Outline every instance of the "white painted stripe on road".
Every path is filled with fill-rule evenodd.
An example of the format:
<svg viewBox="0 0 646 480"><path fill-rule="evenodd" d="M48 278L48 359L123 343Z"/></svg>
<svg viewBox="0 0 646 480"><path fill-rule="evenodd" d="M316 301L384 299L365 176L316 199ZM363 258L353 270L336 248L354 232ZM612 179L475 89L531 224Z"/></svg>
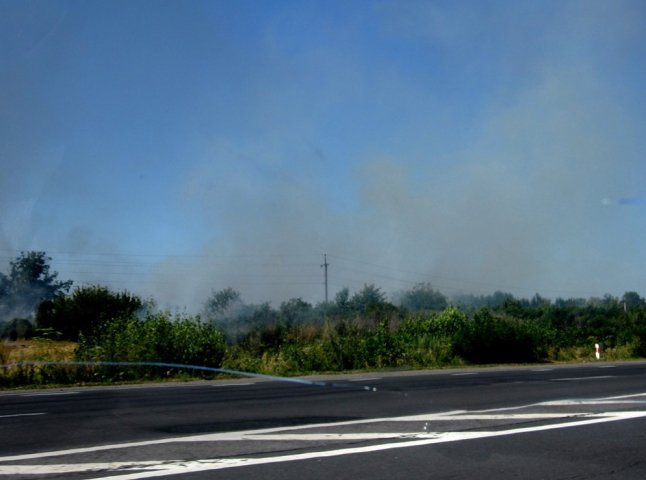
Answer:
<svg viewBox="0 0 646 480"><path fill-rule="evenodd" d="M588 417L602 414L595 414L579 412L580 413L570 412L563 412L561 413L539 413L517 414L468 414L452 416L439 416L431 418L429 421L449 421L472 420L496 420L519 419L525 420L528 419L558 419L574 417Z"/></svg>
<svg viewBox="0 0 646 480"><path fill-rule="evenodd" d="M261 457L231 458L193 461L176 460L172 461L160 461L155 465L148 462L133 462L129 466L119 463L119 470L139 470L132 473L119 474L100 477L94 480L133 480L210 471L239 467L308 460L397 449L468 440L481 439L567 428L646 417L646 411L637 412L609 412L603 417L589 418L563 423L494 431L464 432L441 432L429 434L417 434L414 440L392 442L383 444L270 457ZM89 472L83 468L91 468L94 472L100 464L93 463L76 465L77 470L68 470L75 465L64 464L58 465L0 465L0 474L16 474L20 473L25 475L42 473L44 467L51 470L55 468L68 469L63 473ZM106 471L113 463L105 463Z"/></svg>
<svg viewBox="0 0 646 480"><path fill-rule="evenodd" d="M603 376L578 377L552 379L552 381L578 381L595 380L612 378L616 377L612 375L605 375Z"/></svg>
<svg viewBox="0 0 646 480"><path fill-rule="evenodd" d="M346 381L353 382L363 382L368 381L381 380L381 377L363 377L361 378L357 378L349 379Z"/></svg>
<svg viewBox="0 0 646 480"><path fill-rule="evenodd" d="M241 382L239 383L221 383L213 384L214 387L227 387L240 386L244 386L255 385L255 382Z"/></svg>
<svg viewBox="0 0 646 480"><path fill-rule="evenodd" d="M153 461L123 462L89 463L54 464L32 465L0 465L0 475L46 475L72 473L83 473L100 472L103 474L110 470L124 469L133 470L140 468L143 469L147 467L160 465L160 461L157 460Z"/></svg>
<svg viewBox="0 0 646 480"><path fill-rule="evenodd" d="M14 414L4 415L0 415L0 418L11 418L16 417L33 416L46 415L46 413L44 412L38 412L34 413L30 413Z"/></svg>
<svg viewBox="0 0 646 480"><path fill-rule="evenodd" d="M623 402L613 402L613 400L619 400L640 397L646 397L646 392L642 393L632 394L625 395L588 399L577 399L561 400L540 402L536 403L511 407L505 407L471 411L479 413L491 412L512 411L525 409L539 406L554 406L577 405L587 405L621 403Z"/></svg>
<svg viewBox="0 0 646 480"><path fill-rule="evenodd" d="M470 420L495 420L519 418L524 419L551 419L590 416L590 414L578 413L545 414L541 413L519 414L495 414L491 415L461 410L397 417L374 418L315 424L309 424L287 427L280 427L232 432L224 432L181 437L173 437L164 439L145 441L103 445L28 454L15 455L0 457L0 462L31 460L60 456L98 452L103 451L177 443L225 441L241 441L256 436L264 436L269 439L268 435L307 429L326 428L390 422L424 422Z"/></svg>
<svg viewBox="0 0 646 480"><path fill-rule="evenodd" d="M453 373L452 376L466 376L475 375L478 373L474 372L463 372L461 373Z"/></svg>
<svg viewBox="0 0 646 480"><path fill-rule="evenodd" d="M567 401L562 401L546 402L545 405L550 406L563 406L586 405L607 405L630 404L646 404L646 400L638 401L640 400L614 400L616 401L608 400L565 400Z"/></svg>
<svg viewBox="0 0 646 480"><path fill-rule="evenodd" d="M325 433L295 434L289 433L281 434L259 435L251 435L240 438L240 440L267 441L320 441L375 440L405 438L416 438L423 433L413 432L365 432L361 433Z"/></svg>
<svg viewBox="0 0 646 480"><path fill-rule="evenodd" d="M79 391L69 391L67 392L40 392L36 393L20 394L21 397L32 397L51 396L55 396L72 395L80 393Z"/></svg>
<svg viewBox="0 0 646 480"><path fill-rule="evenodd" d="M636 394L631 394L616 396L606 397L601 400L604 400L623 399L641 397L646 397L646 393L640 393Z"/></svg>
<svg viewBox="0 0 646 480"><path fill-rule="evenodd" d="M533 372L547 372L552 371L555 369L553 368L539 368L531 370Z"/></svg>
<svg viewBox="0 0 646 480"><path fill-rule="evenodd" d="M306 429L325 428L385 422L410 422L415 421L426 422L446 420L499 419L506 419L521 418L515 414L508 414L486 415L486 413L493 412L515 411L536 406L565 405L598 404L602 402L619 403L614 400L621 400L642 397L646 397L646 392L640 393L586 400L570 400L542 402L519 406L498 408L474 411L457 410L444 412L397 417L373 418L335 422L303 425L288 427L277 427L237 432L227 432L161 439L157 440L113 444L53 451L0 457L0 462L31 460L77 454L91 453L102 451L184 442L202 442L235 440L245 435L258 435L282 432L291 432ZM567 414L545 414L555 418L581 417L592 414L571 412ZM520 414L538 418L537 414Z"/></svg>
<svg viewBox="0 0 646 480"><path fill-rule="evenodd" d="M616 368L616 365L601 365L599 366L597 367L599 368Z"/></svg>
<svg viewBox="0 0 646 480"><path fill-rule="evenodd" d="M133 442L67 449L54 451L6 456L0 457L0 462L30 460L76 454L90 453L101 451L158 445L182 442L202 442L236 440L242 435L267 434L279 432L328 427L347 426L385 422L430 421L449 415L454 415L464 411L450 411L438 413L397 417L371 418L334 422L302 425L287 427L279 427L233 432L226 432L179 437L174 437L156 440Z"/></svg>

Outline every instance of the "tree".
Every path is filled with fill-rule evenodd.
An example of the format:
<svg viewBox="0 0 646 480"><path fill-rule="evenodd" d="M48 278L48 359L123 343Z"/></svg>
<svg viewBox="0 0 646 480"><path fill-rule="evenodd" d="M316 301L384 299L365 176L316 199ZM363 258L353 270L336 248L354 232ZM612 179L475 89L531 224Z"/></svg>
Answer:
<svg viewBox="0 0 646 480"><path fill-rule="evenodd" d="M622 299L623 307L626 311L632 311L646 306L646 301L642 298L640 296L637 292L631 291L627 291L629 292L625 292Z"/></svg>
<svg viewBox="0 0 646 480"><path fill-rule="evenodd" d="M209 299L206 301L203 312L204 317L211 323L221 323L225 322L232 312L233 309L242 305L241 297L239 292L229 287L219 291L213 291Z"/></svg>
<svg viewBox="0 0 646 480"><path fill-rule="evenodd" d="M350 300L350 304L353 310L360 312L365 312L372 308L386 303L386 295L377 287L373 284L366 284L362 289L354 294Z"/></svg>
<svg viewBox="0 0 646 480"><path fill-rule="evenodd" d="M439 311L444 310L447 306L447 301L445 296L440 292L433 289L430 283L417 283L412 290L404 292L401 298L401 302L402 306L411 311L429 311L427 310Z"/></svg>
<svg viewBox="0 0 646 480"><path fill-rule="evenodd" d="M312 305L306 302L300 298L292 298L286 302L282 302L279 311L279 317L289 325L293 325L299 323L303 323L310 319L312 315Z"/></svg>
<svg viewBox="0 0 646 480"><path fill-rule="evenodd" d="M333 312L340 315L344 315L351 310L350 297L349 290L347 287L343 287L335 296L333 307Z"/></svg>
<svg viewBox="0 0 646 480"><path fill-rule="evenodd" d="M40 329L51 329L60 333L62 338L73 340L77 340L80 333L87 335L94 333L97 328L106 322L122 317L130 317L145 307L144 302L138 297L127 292L114 292L103 286L90 286L78 288L70 295L61 295L51 300L46 300L39 305L36 316L36 323Z"/></svg>
<svg viewBox="0 0 646 480"><path fill-rule="evenodd" d="M57 281L58 272L50 272L50 264L51 258L46 256L45 252L32 251L30 252L22 252L16 260L10 263L10 270L9 275L0 274L0 319L31 318L36 308L41 302L53 299L69 291L73 281Z"/></svg>

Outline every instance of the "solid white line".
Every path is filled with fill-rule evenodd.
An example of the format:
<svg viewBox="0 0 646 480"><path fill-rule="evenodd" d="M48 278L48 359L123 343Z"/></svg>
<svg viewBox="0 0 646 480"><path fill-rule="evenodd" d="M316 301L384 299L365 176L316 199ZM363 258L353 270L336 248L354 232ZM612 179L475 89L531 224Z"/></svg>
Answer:
<svg viewBox="0 0 646 480"><path fill-rule="evenodd" d="M547 372L552 371L555 369L553 368L539 368L531 370L533 372Z"/></svg>
<svg viewBox="0 0 646 480"><path fill-rule="evenodd" d="M4 415L0 415L0 418L10 418L14 417L33 416L46 415L46 413L44 412L40 412L36 413L28 413L16 414Z"/></svg>
<svg viewBox="0 0 646 480"><path fill-rule="evenodd" d="M639 397L646 397L646 392L634 394L585 400L572 400L550 401L512 407L507 407L473 411L457 410L444 412L396 417L374 418L315 424L309 424L290 427L277 427L236 432L228 432L169 438L156 440L103 445L27 454L15 455L0 457L0 462L29 460L118 449L184 442L202 442L236 440L244 436L268 434L282 432L290 432L307 429L324 428L386 422L405 422L418 421L422 422L444 420L494 419L519 418L521 416L507 415L477 415L492 412L514 411L537 406L564 405L596 404L601 402L616 403L611 401ZM585 413L569 413L560 415L555 414L550 418L566 418L570 416L585 416ZM526 414L536 418L537 414Z"/></svg>
<svg viewBox="0 0 646 480"><path fill-rule="evenodd" d="M600 399L603 400L624 399L629 398L642 397L646 397L646 391L645 393L631 394L624 395L618 396L607 397Z"/></svg>
<svg viewBox="0 0 646 480"><path fill-rule="evenodd" d="M134 462L130 469L143 470L147 471L101 477L94 480L132 480L209 471L231 468L334 457L345 455L368 453L394 449L416 447L451 442L495 437L560 429L631 419L646 417L646 411L638 412L614 412L600 418L592 418L564 423L529 427L497 431L463 432L445 432L425 435L415 440L394 442L383 444L333 450L269 457L256 458L252 457L190 461L160 461L158 465L154 466L143 465L144 462ZM29 468L25 465L20 466L4 465L3 469L10 469L18 467ZM30 466L37 469L43 466Z"/></svg>
<svg viewBox="0 0 646 480"><path fill-rule="evenodd" d="M585 405L607 405L630 404L646 404L646 400L602 400L598 399L590 400L585 400L569 400L546 402L542 405L551 406L562 406Z"/></svg>
<svg viewBox="0 0 646 480"><path fill-rule="evenodd" d="M100 472L105 474L106 470L128 469L133 470L139 467L142 469L152 466L158 466L161 462L158 460L153 461L90 463L53 464L33 465L0 465L0 475L47 475L69 473L83 473Z"/></svg>
<svg viewBox="0 0 646 480"><path fill-rule="evenodd" d="M616 365L601 365L599 366L597 367L599 368L616 368Z"/></svg>
<svg viewBox="0 0 646 480"><path fill-rule="evenodd" d="M289 433L283 434L257 435L249 435L240 438L240 440L267 441L318 441L369 440L395 439L400 438L416 438L420 435L430 435L419 432L366 432L362 433L317 433L295 434Z"/></svg>
<svg viewBox="0 0 646 480"><path fill-rule="evenodd" d="M616 400L639 397L646 397L646 392L643 393L631 394L626 395L588 399L561 400L540 402L536 403L511 407L505 407L470 411L474 413L499 412L520 410L538 406L554 406L590 404L607 403L622 403L620 402L609 402L612 400Z"/></svg>
<svg viewBox="0 0 646 480"><path fill-rule="evenodd" d="M361 382L370 381L379 380L382 378L380 377L367 377L363 378L357 378L349 379L346 381L353 382Z"/></svg>
<svg viewBox="0 0 646 480"><path fill-rule="evenodd" d="M475 375L478 373L474 372L464 372L462 373L453 373L452 376L466 376Z"/></svg>
<svg viewBox="0 0 646 480"><path fill-rule="evenodd" d="M521 420L534 419L558 419L574 417L587 417L601 415L601 414L566 412L560 413L539 413L517 414L468 414L452 416L439 416L431 419L428 421L446 421L475 420L502 420L517 419Z"/></svg>
<svg viewBox="0 0 646 480"><path fill-rule="evenodd" d="M626 399L642 397L646 397L646 392L643 393L631 394L616 396L588 399L579 399L561 400L541 402L533 405L528 405L528 407L535 406L557 406L580 405L610 404L639 403L645 403L642 401L631 401Z"/></svg>
<svg viewBox="0 0 646 480"><path fill-rule="evenodd" d="M348 426L383 422L430 421L449 415L453 415L465 411L451 411L441 413L405 416L401 417L369 418L365 419L313 424L300 425L289 427L278 427L232 432L226 432L179 437L174 437L156 440L121 443L44 452L0 457L0 462L29 460L76 454L89 453L108 450L183 442L203 442L237 440L246 435L267 434L286 431L290 431L328 427Z"/></svg>

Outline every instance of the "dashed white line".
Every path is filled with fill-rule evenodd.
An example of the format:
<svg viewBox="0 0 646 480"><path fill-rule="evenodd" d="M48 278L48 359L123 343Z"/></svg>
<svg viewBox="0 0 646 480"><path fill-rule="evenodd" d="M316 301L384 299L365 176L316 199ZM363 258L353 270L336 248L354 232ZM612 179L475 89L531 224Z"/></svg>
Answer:
<svg viewBox="0 0 646 480"><path fill-rule="evenodd" d="M4 415L0 415L0 418L9 418L18 417L31 416L35 416L46 415L46 413L44 412L36 412L34 413L30 413L14 414Z"/></svg>
<svg viewBox="0 0 646 480"><path fill-rule="evenodd" d="M65 392L40 392L34 393L20 394L21 397L31 397L52 396L57 396L72 395L80 393L79 391L67 391Z"/></svg>
<svg viewBox="0 0 646 480"><path fill-rule="evenodd" d="M606 375L602 376L598 376L582 377L560 378L552 379L552 381L579 381L598 380L602 379L615 378L615 376L611 375Z"/></svg>
<svg viewBox="0 0 646 480"><path fill-rule="evenodd" d="M256 383L254 382L240 382L238 383L221 383L213 384L214 387L226 387L245 386L253 385Z"/></svg>

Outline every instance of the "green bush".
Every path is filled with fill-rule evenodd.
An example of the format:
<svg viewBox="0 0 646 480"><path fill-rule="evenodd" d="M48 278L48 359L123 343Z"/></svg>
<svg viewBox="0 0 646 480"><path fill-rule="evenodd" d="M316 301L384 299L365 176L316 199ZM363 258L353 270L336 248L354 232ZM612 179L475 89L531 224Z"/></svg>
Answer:
<svg viewBox="0 0 646 480"><path fill-rule="evenodd" d="M456 338L456 353L469 362L481 364L500 363L521 363L541 361L545 359L547 348L545 341L548 336L546 332L531 321L504 317L494 317L490 310L482 309L475 314L473 320L459 332Z"/></svg>
<svg viewBox="0 0 646 480"><path fill-rule="evenodd" d="M219 368L222 364L225 352L224 334L213 326L202 323L198 320L187 317L173 317L168 313L149 314L141 320L135 317L126 317L115 319L105 323L90 337L81 336L76 353L77 360L99 362L156 362ZM160 375L151 368L119 368L121 377L134 378L142 374L150 376ZM115 367L106 367L104 373L111 374L115 372Z"/></svg>
<svg viewBox="0 0 646 480"><path fill-rule="evenodd" d="M88 335L93 334L94 329L106 322L116 318L131 316L145 307L144 302L138 297L127 292L114 292L103 286L87 286L76 288L70 295L60 295L50 300L43 301L39 306L36 313L36 323L40 329L50 329L60 333L61 338L77 341L79 334Z"/></svg>

